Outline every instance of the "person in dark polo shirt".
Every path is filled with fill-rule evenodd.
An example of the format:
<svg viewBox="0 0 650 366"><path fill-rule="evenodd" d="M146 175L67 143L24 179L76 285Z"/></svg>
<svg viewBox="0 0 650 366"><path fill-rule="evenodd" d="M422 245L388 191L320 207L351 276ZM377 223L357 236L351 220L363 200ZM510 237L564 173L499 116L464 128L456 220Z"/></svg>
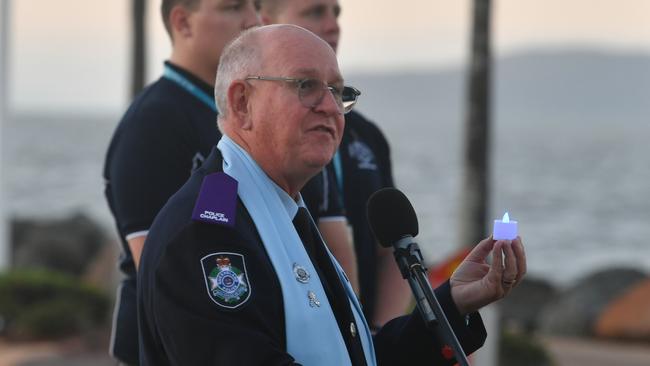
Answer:
<svg viewBox="0 0 650 366"><path fill-rule="evenodd" d="M155 219L144 246L138 276L138 312L142 366L189 365L312 365L453 365L455 361L439 338L427 329L418 312L393 319L372 335L352 287L339 265L324 244L300 194L303 185L330 161L343 136L344 114L350 110L360 92L345 86L332 48L315 34L295 25L271 25L245 31L224 50L218 70L215 90L222 136L216 148L177 193L172 196ZM480 242L447 282L434 291L464 350L470 354L482 345L487 336L477 309L505 296L522 279L527 267L521 240L497 241L488 238ZM491 253L494 257L492 266L485 261Z"/></svg>
<svg viewBox="0 0 650 366"><path fill-rule="evenodd" d="M138 364L138 341L136 311L136 272L143 245L155 216L172 194L178 190L211 151L219 137L216 121L218 112L213 97L216 72L223 47L243 30L258 24L258 18L251 0L163 0L161 7L162 19L173 44L170 59L165 62L163 76L143 90L134 100L120 122L111 140L104 165L105 195L115 220L122 245L119 267L125 277L118 289L109 353L123 364Z"/></svg>

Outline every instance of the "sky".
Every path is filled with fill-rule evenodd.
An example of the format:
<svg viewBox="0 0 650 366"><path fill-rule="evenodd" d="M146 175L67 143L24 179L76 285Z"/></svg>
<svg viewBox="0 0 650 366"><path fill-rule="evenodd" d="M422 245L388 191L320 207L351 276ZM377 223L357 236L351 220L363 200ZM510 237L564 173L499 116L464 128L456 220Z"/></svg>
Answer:
<svg viewBox="0 0 650 366"><path fill-rule="evenodd" d="M9 108L15 112L33 111L121 113L128 104L130 0L11 0L11 9L8 99ZM339 52L342 73L377 72L391 72L409 70L430 70L448 66L464 67L468 58L469 35L472 2L468 0L412 0L405 2L381 0L339 0L343 10L340 20L342 36ZM650 54L650 0L501 0L493 2L493 51L496 57L538 48L566 48L587 46L614 52L638 52ZM160 0L149 0L148 15L148 80L156 80L162 69L162 62L169 55L170 46L159 15Z"/></svg>

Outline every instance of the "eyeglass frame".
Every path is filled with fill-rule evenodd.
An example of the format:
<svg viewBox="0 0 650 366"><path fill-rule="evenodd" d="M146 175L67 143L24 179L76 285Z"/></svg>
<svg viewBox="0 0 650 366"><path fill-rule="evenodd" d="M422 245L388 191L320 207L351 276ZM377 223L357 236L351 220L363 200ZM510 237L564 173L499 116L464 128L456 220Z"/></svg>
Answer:
<svg viewBox="0 0 650 366"><path fill-rule="evenodd" d="M352 110L358 99L361 93L357 88L350 86L346 86L344 85L340 92L340 104L335 93L338 93L337 88L326 83L318 79L312 78L299 78L283 77L261 76L248 76L244 78L244 80L281 81L289 83L295 83L299 99L302 105L308 108L312 108L322 103L325 96L324 90L326 89L330 91L341 108L342 114L346 114ZM300 91L301 90L300 85L307 81L315 81L326 87L319 89L323 92L321 95L313 105L304 104ZM351 102L344 100L344 94L347 89L350 92L353 99ZM346 106L345 102L349 102L350 103Z"/></svg>

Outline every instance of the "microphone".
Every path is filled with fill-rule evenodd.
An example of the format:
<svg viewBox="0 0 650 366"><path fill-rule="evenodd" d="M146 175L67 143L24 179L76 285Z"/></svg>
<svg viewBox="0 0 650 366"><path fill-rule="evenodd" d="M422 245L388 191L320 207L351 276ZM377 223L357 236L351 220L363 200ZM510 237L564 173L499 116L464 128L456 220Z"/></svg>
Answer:
<svg viewBox="0 0 650 366"><path fill-rule="evenodd" d="M367 205L367 215L372 232L383 247L389 247L400 240L410 236L411 238L418 235L418 222L416 213L408 199L402 192L394 188L384 188L373 193L369 199Z"/></svg>
<svg viewBox="0 0 650 366"><path fill-rule="evenodd" d="M367 215L371 230L380 244L384 247L394 246L394 255L403 278L408 281L415 298L418 309L427 327L436 333L451 346L455 353L457 362L463 366L469 366L468 360L447 319L431 287L426 274L426 268L422 265L423 259L418 245L413 239L419 232L417 216L408 198L400 190L393 188L384 188L372 194L367 203Z"/></svg>

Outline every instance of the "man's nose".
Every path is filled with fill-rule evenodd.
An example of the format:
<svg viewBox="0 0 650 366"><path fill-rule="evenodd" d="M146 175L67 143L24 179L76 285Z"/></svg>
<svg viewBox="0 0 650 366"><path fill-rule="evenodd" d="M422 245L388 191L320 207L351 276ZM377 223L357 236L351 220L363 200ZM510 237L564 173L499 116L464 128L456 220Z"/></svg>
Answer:
<svg viewBox="0 0 650 366"><path fill-rule="evenodd" d="M313 108L317 112L321 112L325 113L329 115L336 114L343 114L343 107L341 102L337 100L337 99L334 95L329 88L325 90L322 100Z"/></svg>

